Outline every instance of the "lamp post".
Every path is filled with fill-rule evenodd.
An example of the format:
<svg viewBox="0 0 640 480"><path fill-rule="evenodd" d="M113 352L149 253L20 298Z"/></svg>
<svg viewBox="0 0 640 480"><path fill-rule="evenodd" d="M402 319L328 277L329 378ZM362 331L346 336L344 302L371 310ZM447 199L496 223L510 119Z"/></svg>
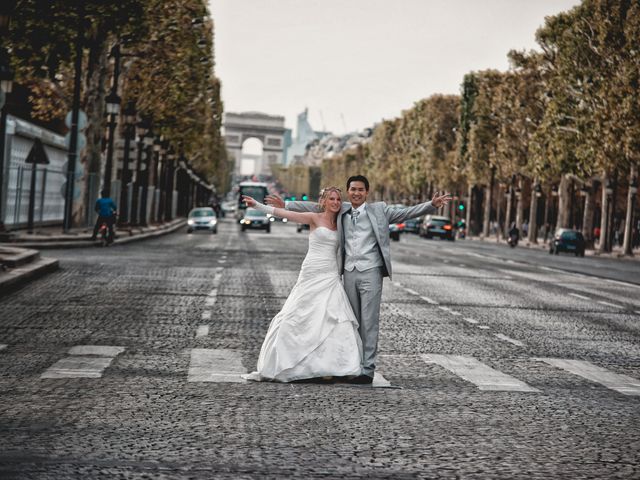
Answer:
<svg viewBox="0 0 640 480"><path fill-rule="evenodd" d="M148 129L148 123L142 118L135 126L137 138L136 174L133 186L132 201L131 210L129 215L131 224L137 224L140 217L139 212L140 194L142 165L142 161L144 146L144 139Z"/></svg>
<svg viewBox="0 0 640 480"><path fill-rule="evenodd" d="M131 137L135 135L135 127L136 117L135 104L129 101L123 111L124 129L124 148L123 163L121 177L120 210L119 222L121 225L129 222L129 211L128 207L129 195L129 184L131 181L131 175L129 161Z"/></svg>
<svg viewBox="0 0 640 480"><path fill-rule="evenodd" d="M107 193L108 197L110 195L112 175L113 156L114 146L114 135L117 124L117 117L120 111L120 104L121 100L116 91L117 77L114 72L114 85L111 92L106 98L106 110L109 117L108 128L108 135L107 154L103 186L103 190Z"/></svg>
<svg viewBox="0 0 640 480"><path fill-rule="evenodd" d="M12 90L13 72L10 66L8 55L4 48L0 47L0 231L4 231L4 173L5 169L4 165L6 125L7 120L6 97ZM3 24L8 24L8 15L2 14L0 18Z"/></svg>
<svg viewBox="0 0 640 480"><path fill-rule="evenodd" d="M167 164L166 187L164 210L165 208L164 218L166 222L172 220L173 195L175 180L174 182L175 168L175 161L176 157L175 153L171 147L168 149Z"/></svg>
<svg viewBox="0 0 640 480"><path fill-rule="evenodd" d="M154 134L151 129L149 129L143 139L143 143L145 151L145 159L140 168L145 173L141 173L142 186L140 206L140 225L145 226L147 225L147 215L148 193L150 169L150 165L153 158L153 142Z"/></svg>
<svg viewBox="0 0 640 480"><path fill-rule="evenodd" d="M152 204L150 214L150 222L158 222L158 207L160 196L159 187L160 189L159 178L160 163L161 161L160 155L162 148L162 135L159 136L155 136L153 140L153 164L150 164L151 171L150 172L151 178L150 183L153 189L152 194Z"/></svg>
<svg viewBox="0 0 640 480"><path fill-rule="evenodd" d="M158 187L160 190L160 194L158 200L158 205L156 206L157 218L158 222L164 221L166 189L166 180L167 158L168 143L165 139L161 141L159 156L159 174Z"/></svg>

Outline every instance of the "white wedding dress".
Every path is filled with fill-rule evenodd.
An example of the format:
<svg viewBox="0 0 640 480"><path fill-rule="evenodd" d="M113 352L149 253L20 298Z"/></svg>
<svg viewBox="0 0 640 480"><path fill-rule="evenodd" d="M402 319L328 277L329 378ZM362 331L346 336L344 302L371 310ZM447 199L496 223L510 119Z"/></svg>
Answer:
<svg viewBox="0 0 640 480"><path fill-rule="evenodd" d="M319 377L357 375L361 373L362 346L358 331L358 325L341 281L337 265L338 233L325 227L318 227L309 234L309 248L296 283L282 309L272 320L261 349L256 372L245 376L247 380L284 382Z"/></svg>

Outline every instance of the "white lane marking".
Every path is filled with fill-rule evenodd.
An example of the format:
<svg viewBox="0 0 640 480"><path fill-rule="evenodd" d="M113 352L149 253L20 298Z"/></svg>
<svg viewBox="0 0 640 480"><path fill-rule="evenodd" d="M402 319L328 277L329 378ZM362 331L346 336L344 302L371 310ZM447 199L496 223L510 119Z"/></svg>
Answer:
<svg viewBox="0 0 640 480"><path fill-rule="evenodd" d="M419 296L419 293L414 290L407 288L405 288L405 291L412 295Z"/></svg>
<svg viewBox="0 0 640 480"><path fill-rule="evenodd" d="M190 363L187 380L189 382L220 382L243 383L246 381L240 375L248 373L242 364L242 358L240 352L234 350L224 349L196 349L191 349L190 356Z"/></svg>
<svg viewBox="0 0 640 480"><path fill-rule="evenodd" d="M209 332L209 325L199 325L196 332L195 336L196 338L200 338L208 336Z"/></svg>
<svg viewBox="0 0 640 480"><path fill-rule="evenodd" d="M451 309L449 307L443 306L438 306L438 308L442 310L447 312L451 312Z"/></svg>
<svg viewBox="0 0 640 480"><path fill-rule="evenodd" d="M402 288L403 288L403 285L399 282L392 282L392 283L395 287Z"/></svg>
<svg viewBox="0 0 640 480"><path fill-rule="evenodd" d="M0 350L6 349L5 348L9 345L5 344L0 344Z"/></svg>
<svg viewBox="0 0 640 480"><path fill-rule="evenodd" d="M421 299L426 302L433 305L439 305L439 302L436 301L425 296L420 296L420 300Z"/></svg>
<svg viewBox="0 0 640 480"><path fill-rule="evenodd" d="M481 329L486 330L490 329L490 327L486 325L479 325L478 328Z"/></svg>
<svg viewBox="0 0 640 480"><path fill-rule="evenodd" d="M586 296L574 293L569 293L568 295L585 300L591 300L591 298Z"/></svg>
<svg viewBox="0 0 640 480"><path fill-rule="evenodd" d="M500 333L494 334L498 339L500 339L510 343L517 346L522 347L524 346L524 344L518 340L516 340L505 335Z"/></svg>
<svg viewBox="0 0 640 480"><path fill-rule="evenodd" d="M216 301L216 297L207 297L205 301L205 305L208 306L212 306L214 305Z"/></svg>
<svg viewBox="0 0 640 480"><path fill-rule="evenodd" d="M477 320L470 318L464 318L465 321L471 324L477 324L478 322Z"/></svg>
<svg viewBox="0 0 640 480"><path fill-rule="evenodd" d="M640 315L640 311L636 310L635 313Z"/></svg>
<svg viewBox="0 0 640 480"><path fill-rule="evenodd" d="M640 381L628 376L615 373L586 361L576 360L570 360L551 358L539 358L543 362L602 385L625 395L640 396Z"/></svg>
<svg viewBox="0 0 640 480"><path fill-rule="evenodd" d="M114 346L80 345L72 347L69 351L69 356L59 360L42 374L40 378L58 379L63 378L100 378L105 370L111 363L117 355L125 351L125 347Z"/></svg>
<svg viewBox="0 0 640 480"><path fill-rule="evenodd" d="M202 320L210 320L212 315L212 312L210 311L203 311L201 317Z"/></svg>
<svg viewBox="0 0 640 480"><path fill-rule="evenodd" d="M437 364L467 381L476 385L480 390L495 391L507 391L538 392L538 390L515 378L492 368L472 357L455 355L428 354L421 357L426 361Z"/></svg>
<svg viewBox="0 0 640 480"><path fill-rule="evenodd" d="M462 316L462 313L458 312L459 311L451 310L450 308L450 313L455 316Z"/></svg>
<svg viewBox="0 0 640 480"><path fill-rule="evenodd" d="M614 307L620 309L624 309L625 307L620 305L614 304L604 301L598 301L597 303L607 306Z"/></svg>
<svg viewBox="0 0 640 480"><path fill-rule="evenodd" d="M464 267L462 268L466 267L466 265L461 263L460 265L459 263L459 267Z"/></svg>
<svg viewBox="0 0 640 480"><path fill-rule="evenodd" d="M610 279L602 279L605 281L611 283L622 285L627 287L631 287L640 288L640 285L631 283L627 283L627 282Z"/></svg>
<svg viewBox="0 0 640 480"><path fill-rule="evenodd" d="M82 356L93 355L103 357L114 357L121 353L125 352L125 347L117 346L88 345L79 345L71 348L68 352L69 355L77 355Z"/></svg>
<svg viewBox="0 0 640 480"><path fill-rule="evenodd" d="M225 264L226 262L226 260L218 260L218 263L221 264Z"/></svg>

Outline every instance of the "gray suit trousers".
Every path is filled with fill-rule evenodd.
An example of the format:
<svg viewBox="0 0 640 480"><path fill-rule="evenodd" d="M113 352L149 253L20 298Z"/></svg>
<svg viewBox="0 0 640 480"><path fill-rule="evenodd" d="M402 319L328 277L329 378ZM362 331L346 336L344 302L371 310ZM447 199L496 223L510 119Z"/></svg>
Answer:
<svg viewBox="0 0 640 480"><path fill-rule="evenodd" d="M356 269L350 272L345 270L343 274L344 288L359 324L359 332L362 342L363 349L362 370L363 374L373 377L374 374L378 340L380 307L383 281L383 270L381 266L360 272Z"/></svg>

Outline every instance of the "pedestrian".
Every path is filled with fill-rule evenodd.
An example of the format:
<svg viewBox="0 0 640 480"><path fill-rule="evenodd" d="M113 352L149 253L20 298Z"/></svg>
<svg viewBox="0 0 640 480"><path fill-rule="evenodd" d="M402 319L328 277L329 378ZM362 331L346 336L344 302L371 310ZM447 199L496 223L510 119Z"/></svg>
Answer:
<svg viewBox="0 0 640 480"><path fill-rule="evenodd" d="M527 238L529 229L528 220L525 220L522 225L523 237L523 238Z"/></svg>
<svg viewBox="0 0 640 480"><path fill-rule="evenodd" d="M114 238L113 225L114 227L117 211L117 207L114 201L109 196L108 191L104 190L101 193L101 197L95 202L94 210L98 213L98 217L94 226L93 233L91 239L96 240L99 229L102 224L106 223L108 230L108 242L111 243Z"/></svg>

